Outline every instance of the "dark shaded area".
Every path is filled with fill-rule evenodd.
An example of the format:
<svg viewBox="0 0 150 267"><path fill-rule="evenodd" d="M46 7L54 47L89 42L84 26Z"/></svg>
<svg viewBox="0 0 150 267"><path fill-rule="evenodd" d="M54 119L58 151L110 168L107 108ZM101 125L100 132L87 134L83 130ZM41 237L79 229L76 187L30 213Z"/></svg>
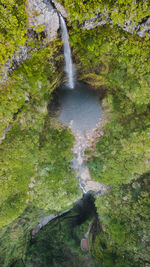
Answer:
<svg viewBox="0 0 150 267"><path fill-rule="evenodd" d="M57 116L57 114L59 110L60 106L59 101L59 92L57 88L54 92L53 90L52 96L51 94L52 99L48 104L48 111L50 116L55 116L53 117Z"/></svg>
<svg viewBox="0 0 150 267"><path fill-rule="evenodd" d="M57 266L66 267L75 266L73 267L82 266L84 267L89 266L93 266L91 256L81 250L80 245L81 240L84 236L88 229L90 223L92 219L96 213L96 209L94 203L94 196L90 193L86 193L88 194L83 195L83 198L75 203L74 207L68 213L63 216L57 218L50 222L39 231L35 236L35 238L30 241L27 246L26 254L24 259L19 259L13 263L10 267L24 267L33 266L40 267Z"/></svg>

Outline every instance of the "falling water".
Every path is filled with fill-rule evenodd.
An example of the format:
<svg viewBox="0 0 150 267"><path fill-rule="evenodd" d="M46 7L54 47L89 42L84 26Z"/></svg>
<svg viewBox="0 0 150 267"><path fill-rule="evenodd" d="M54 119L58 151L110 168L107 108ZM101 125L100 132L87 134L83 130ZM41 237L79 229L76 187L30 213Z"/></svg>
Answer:
<svg viewBox="0 0 150 267"><path fill-rule="evenodd" d="M69 37L65 21L63 17L59 13L61 28L61 32L63 41L64 49L65 66L65 71L67 75L67 83L68 87L73 89L74 87L74 75L72 59L71 51L69 43Z"/></svg>

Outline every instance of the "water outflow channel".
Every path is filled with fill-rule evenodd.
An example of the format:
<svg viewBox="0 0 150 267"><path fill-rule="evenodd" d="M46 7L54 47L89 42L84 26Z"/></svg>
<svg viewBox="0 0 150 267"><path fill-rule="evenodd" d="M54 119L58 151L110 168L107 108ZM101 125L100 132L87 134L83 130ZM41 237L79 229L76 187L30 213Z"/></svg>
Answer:
<svg viewBox="0 0 150 267"><path fill-rule="evenodd" d="M85 163L84 156L84 152L90 140L93 136L100 121L103 116L102 110L99 104L99 100L98 96L95 91L89 89L87 85L83 83L76 82L74 90L70 90L67 88L60 88L60 109L59 120L69 127L70 127L75 137L74 153L74 157L72 161L72 167L76 172L78 177L80 189L81 188L84 194L91 190L97 192L101 192L101 194L105 193L106 187L96 182L91 180L88 168Z"/></svg>

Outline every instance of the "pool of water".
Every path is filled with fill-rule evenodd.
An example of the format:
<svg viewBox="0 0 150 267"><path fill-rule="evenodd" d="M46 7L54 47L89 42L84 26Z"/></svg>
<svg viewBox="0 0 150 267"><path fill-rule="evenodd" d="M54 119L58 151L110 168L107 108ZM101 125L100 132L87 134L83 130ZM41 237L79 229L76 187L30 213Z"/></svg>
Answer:
<svg viewBox="0 0 150 267"><path fill-rule="evenodd" d="M66 88L60 88L60 94L59 92L60 100L59 98L60 104L60 109L59 120L71 128L74 133L78 131L83 135L95 128L97 123L99 122L103 115L103 113L99 103L99 98L96 92L95 91L90 89L86 84L77 82L75 88L71 90L72 89Z"/></svg>

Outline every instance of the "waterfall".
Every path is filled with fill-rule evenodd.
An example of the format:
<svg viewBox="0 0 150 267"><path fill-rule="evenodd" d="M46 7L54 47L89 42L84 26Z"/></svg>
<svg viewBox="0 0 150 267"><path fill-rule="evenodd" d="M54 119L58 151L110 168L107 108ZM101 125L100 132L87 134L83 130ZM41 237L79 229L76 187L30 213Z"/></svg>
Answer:
<svg viewBox="0 0 150 267"><path fill-rule="evenodd" d="M62 40L63 40L64 51L65 67L65 71L67 75L67 86L72 89L74 88L74 73L72 60L71 49L69 43L69 37L65 21L61 14L59 13L61 29Z"/></svg>

